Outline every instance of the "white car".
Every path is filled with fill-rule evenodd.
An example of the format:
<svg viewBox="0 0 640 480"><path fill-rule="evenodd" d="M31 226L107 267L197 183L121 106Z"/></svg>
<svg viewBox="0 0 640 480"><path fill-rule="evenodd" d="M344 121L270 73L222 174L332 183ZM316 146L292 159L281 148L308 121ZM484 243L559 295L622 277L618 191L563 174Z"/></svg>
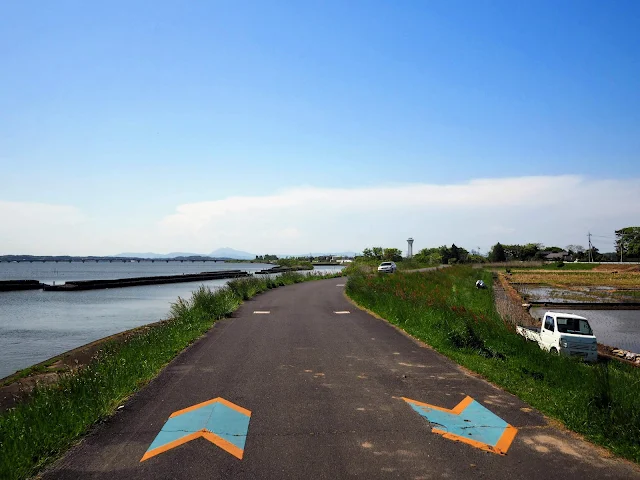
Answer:
<svg viewBox="0 0 640 480"><path fill-rule="evenodd" d="M378 268L378 272L390 273L394 273L397 269L397 265L393 262L384 262L380 264Z"/></svg>

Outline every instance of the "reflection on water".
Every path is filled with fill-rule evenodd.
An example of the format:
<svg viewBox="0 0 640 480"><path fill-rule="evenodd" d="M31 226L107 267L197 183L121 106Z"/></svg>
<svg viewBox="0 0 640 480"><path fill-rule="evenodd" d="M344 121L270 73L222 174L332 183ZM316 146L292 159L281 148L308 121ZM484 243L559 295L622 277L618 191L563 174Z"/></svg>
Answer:
<svg viewBox="0 0 640 480"><path fill-rule="evenodd" d="M577 286L570 289L552 286L548 286L535 284L516 284L513 285L525 301L540 302L566 303L579 302L605 302L609 303L637 302L638 290L620 290L607 286Z"/></svg>
<svg viewBox="0 0 640 480"><path fill-rule="evenodd" d="M572 313L587 318L596 336L599 343L640 353L640 310L585 310L563 309L553 308L553 311ZM549 308L531 308L531 315L535 318L541 318Z"/></svg>
<svg viewBox="0 0 640 480"><path fill-rule="evenodd" d="M166 318L170 305L178 296L187 297L201 284L215 289L224 285L227 280L211 280L209 281L72 292L45 292L41 290L9 292L0 292L0 378L69 350L107 336ZM65 280L99 278L121 278L125 277L215 271L221 264L207 263L198 267L196 261L195 270L180 271L180 265L168 264L172 270L166 270L166 263L159 268L142 265L138 270L135 264L124 264L127 268L110 269L98 275L79 264L67 264L61 274L65 275ZM42 264L22 264L0 264L0 278L32 278L41 280L52 277L24 276L28 268L42 268ZM270 267L262 264L224 264L236 268L256 270ZM4 270L7 265L21 265L25 267L18 277L11 277L15 270L8 273ZM342 267L327 266L315 270L326 272L340 270Z"/></svg>
<svg viewBox="0 0 640 480"><path fill-rule="evenodd" d="M585 302L603 302L601 301L614 302L618 300L606 296L606 292L601 292L597 295L587 291L571 290L548 286L520 284L515 287L525 301L553 302L558 303Z"/></svg>

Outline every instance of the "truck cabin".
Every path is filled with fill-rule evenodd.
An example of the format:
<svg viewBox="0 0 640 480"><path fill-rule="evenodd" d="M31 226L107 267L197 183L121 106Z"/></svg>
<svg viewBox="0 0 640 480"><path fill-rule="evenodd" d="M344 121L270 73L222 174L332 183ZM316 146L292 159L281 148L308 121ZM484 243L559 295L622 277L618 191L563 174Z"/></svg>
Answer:
<svg viewBox="0 0 640 480"><path fill-rule="evenodd" d="M554 318L552 315L546 315L543 324L543 330L554 332L556 331L556 323L557 325L557 331L561 333L592 336L593 332L587 320L583 318L558 316Z"/></svg>

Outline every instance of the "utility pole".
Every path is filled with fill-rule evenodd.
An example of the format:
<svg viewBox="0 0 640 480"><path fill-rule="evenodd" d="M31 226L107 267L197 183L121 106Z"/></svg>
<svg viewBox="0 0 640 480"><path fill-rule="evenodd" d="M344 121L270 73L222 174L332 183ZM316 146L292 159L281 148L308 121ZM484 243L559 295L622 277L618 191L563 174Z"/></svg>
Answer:
<svg viewBox="0 0 640 480"><path fill-rule="evenodd" d="M620 262L623 263L623 244L624 243L620 242Z"/></svg>
<svg viewBox="0 0 640 480"><path fill-rule="evenodd" d="M589 244L588 251L588 261L589 263L592 262L592 247L591 238L591 234L589 231L588 236L588 246Z"/></svg>

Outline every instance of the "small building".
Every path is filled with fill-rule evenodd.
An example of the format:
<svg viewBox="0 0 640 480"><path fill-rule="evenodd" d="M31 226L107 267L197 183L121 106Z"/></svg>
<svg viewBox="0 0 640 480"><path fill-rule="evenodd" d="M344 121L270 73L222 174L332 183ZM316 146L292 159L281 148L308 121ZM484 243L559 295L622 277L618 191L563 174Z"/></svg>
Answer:
<svg viewBox="0 0 640 480"><path fill-rule="evenodd" d="M562 261L569 262L573 260L572 256L566 251L563 251L559 252L554 252L556 253L548 252L543 252L544 257L542 257L546 260L551 261Z"/></svg>

